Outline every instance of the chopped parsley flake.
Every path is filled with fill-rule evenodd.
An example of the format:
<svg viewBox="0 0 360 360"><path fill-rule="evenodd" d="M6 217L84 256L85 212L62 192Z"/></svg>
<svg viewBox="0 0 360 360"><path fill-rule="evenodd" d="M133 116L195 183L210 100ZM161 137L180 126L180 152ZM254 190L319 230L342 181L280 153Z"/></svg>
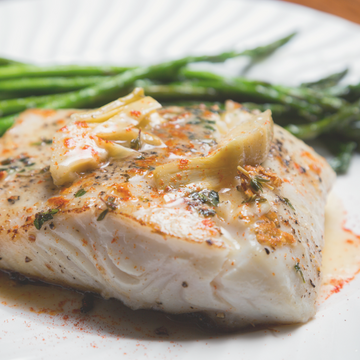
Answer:
<svg viewBox="0 0 360 360"><path fill-rule="evenodd" d="M130 143L130 148L135 150L139 150L141 147L142 146L141 141L141 130L140 128L137 138L131 140Z"/></svg>
<svg viewBox="0 0 360 360"><path fill-rule="evenodd" d="M41 141L31 143L32 146L40 146L46 144L46 145L50 145L54 142L53 141L52 139L48 139L42 138Z"/></svg>
<svg viewBox="0 0 360 360"><path fill-rule="evenodd" d="M259 176L254 176L256 177L251 178L250 185L253 189L253 190L257 192L261 191L262 193L263 189L263 185L261 184L269 182L270 180L264 178Z"/></svg>
<svg viewBox="0 0 360 360"><path fill-rule="evenodd" d="M302 271L300 267L299 263L296 263L294 267L295 271L300 273L303 283L305 283L305 279Z"/></svg>
<svg viewBox="0 0 360 360"><path fill-rule="evenodd" d="M213 190L203 190L199 192L194 192L189 195L190 198L201 201L202 203L206 203L209 205L215 206L216 207L219 203L219 196L217 192Z"/></svg>
<svg viewBox="0 0 360 360"><path fill-rule="evenodd" d="M105 217L107 214L109 210L110 209L106 209L102 212L101 212L97 219L97 221L102 221Z"/></svg>
<svg viewBox="0 0 360 360"><path fill-rule="evenodd" d="M209 125L204 125L204 128L209 129L207 130L215 131L215 128Z"/></svg>
<svg viewBox="0 0 360 360"><path fill-rule="evenodd" d="M77 191L74 196L76 197L74 198L80 197L86 194L87 191L85 189L81 189Z"/></svg>
<svg viewBox="0 0 360 360"><path fill-rule="evenodd" d="M42 226L45 222L53 219L53 215L54 215L59 212L59 209L51 209L46 212L42 212L35 214L35 216L34 225L37 230L40 230Z"/></svg>
<svg viewBox="0 0 360 360"><path fill-rule="evenodd" d="M288 198L280 198L280 200L286 204L293 210L295 210L295 209Z"/></svg>
<svg viewBox="0 0 360 360"><path fill-rule="evenodd" d="M215 211L211 209L203 208L199 208L198 210L199 214L205 217L212 217L216 215L216 211Z"/></svg>
<svg viewBox="0 0 360 360"><path fill-rule="evenodd" d="M97 221L99 221L103 220L109 211L110 210L115 210L117 209L117 205L115 202L115 197L110 196L106 199L108 200L101 199L105 204L107 208L98 216Z"/></svg>

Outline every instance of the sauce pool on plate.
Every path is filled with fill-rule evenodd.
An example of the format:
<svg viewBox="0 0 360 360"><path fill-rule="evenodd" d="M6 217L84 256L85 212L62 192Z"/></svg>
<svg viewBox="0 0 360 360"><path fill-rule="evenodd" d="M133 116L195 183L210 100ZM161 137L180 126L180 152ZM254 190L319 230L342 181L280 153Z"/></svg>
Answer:
<svg viewBox="0 0 360 360"><path fill-rule="evenodd" d="M337 293L342 289L345 284L350 282L360 271L360 235L357 235L345 227L346 219L346 213L343 205L340 199L332 192L328 199L325 216L325 246L322 253L323 257L322 262L322 290L320 298L320 302L329 298L332 294Z"/></svg>

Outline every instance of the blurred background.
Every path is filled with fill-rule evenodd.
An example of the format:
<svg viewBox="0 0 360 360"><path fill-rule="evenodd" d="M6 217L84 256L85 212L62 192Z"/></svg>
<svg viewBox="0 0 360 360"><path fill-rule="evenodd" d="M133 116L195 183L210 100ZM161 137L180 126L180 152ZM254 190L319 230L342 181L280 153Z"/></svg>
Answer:
<svg viewBox="0 0 360 360"><path fill-rule="evenodd" d="M287 0L285 1L303 5L309 7L332 14L345 18L356 23L360 23L360 0Z"/></svg>
<svg viewBox="0 0 360 360"><path fill-rule="evenodd" d="M341 17L356 23L360 24L360 0L279 0L282 1L289 2L305 6L331 14ZM0 0L0 2L5 1L18 1L16 0ZM32 1L28 0L26 1Z"/></svg>

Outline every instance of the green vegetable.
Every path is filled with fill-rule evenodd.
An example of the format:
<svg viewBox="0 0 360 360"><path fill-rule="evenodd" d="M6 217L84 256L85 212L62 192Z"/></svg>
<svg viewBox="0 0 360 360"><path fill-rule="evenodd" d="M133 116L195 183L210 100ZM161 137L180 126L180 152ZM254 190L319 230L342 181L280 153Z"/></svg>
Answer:
<svg viewBox="0 0 360 360"><path fill-rule="evenodd" d="M346 69L340 72L336 73L330 75L313 82L303 83L300 85L303 87L307 87L311 88L315 90L325 90L338 84L344 77L348 72L348 71L347 67Z"/></svg>
<svg viewBox="0 0 360 360"><path fill-rule="evenodd" d="M256 48L248 50L245 50L242 54L242 55L249 56L254 61L259 61L269 56L278 49L290 41L297 33L298 32L293 32L287 36L278 40L274 41L274 42L264 46L260 46Z"/></svg>
<svg viewBox="0 0 360 360"><path fill-rule="evenodd" d="M332 138L330 148L336 155L335 157L329 160L329 163L332 167L338 174L342 174L346 173L350 165L353 153L357 146L357 143L353 141L340 141Z"/></svg>
<svg viewBox="0 0 360 360"><path fill-rule="evenodd" d="M90 105L94 102L110 96L115 96L122 90L124 90L130 86L137 80L144 78L154 79L167 81L177 77L179 69L190 63L199 62L222 62L228 59L244 55L252 57L258 57L262 54L265 55L274 51L274 47L281 45L289 40L289 35L282 41L277 41L276 45L270 44L267 46L241 52L231 51L222 53L217 55L203 56L189 56L184 58L146 67L140 67L131 69L103 81L95 85L73 92L61 95L55 100L44 103L41 107L57 109L64 108L85 107ZM52 74L56 77L56 68ZM9 76L9 70L8 73L2 76ZM0 67L0 80L2 75ZM23 73L19 76L25 76ZM36 73L35 69L32 70Z"/></svg>
<svg viewBox="0 0 360 360"><path fill-rule="evenodd" d="M230 92L236 92L240 95L264 101L274 101L291 107L303 113L301 114L320 115L325 110L338 110L345 104L344 100L330 95L326 95L307 88L300 88L288 87L280 85L273 85L264 82L242 78L228 78L215 74L207 72L193 70L186 68L181 70L181 74L188 79L198 79L197 85L203 87L212 88L217 91Z"/></svg>
<svg viewBox="0 0 360 360"><path fill-rule="evenodd" d="M108 78L109 77L93 76L87 77L73 77L69 78L63 77L35 78L25 78L10 80L6 80L0 81L0 92L4 92L8 94L13 94L21 96L40 94L48 94L59 93L76 90L93 85Z"/></svg>
<svg viewBox="0 0 360 360"><path fill-rule="evenodd" d="M43 103L48 102L57 97L59 95L46 95L42 96L35 96L24 98L20 98L4 100L0 100L0 116L8 115L20 112L30 108L38 107ZM4 118L1 118L2 122Z"/></svg>
<svg viewBox="0 0 360 360"><path fill-rule="evenodd" d="M20 78L39 77L77 76L91 76L112 75L122 73L132 68L130 67L102 66L89 66L67 65L43 66L38 66L26 64L13 64L6 66L0 67L0 80Z"/></svg>
<svg viewBox="0 0 360 360"><path fill-rule="evenodd" d="M313 123L300 125L291 124L285 127L291 133L301 139L310 140L308 139L313 139L324 133L330 132L332 130L336 128L341 128L345 127L352 121L356 120L360 120L360 99L355 103L347 106L343 106L339 111L332 115L324 118L323 119Z"/></svg>
<svg viewBox="0 0 360 360"><path fill-rule="evenodd" d="M68 65L42 66L37 66L23 63L10 59L4 58L0 58L0 66L4 66L0 70L0 79L32 77L72 76L94 76L118 74L133 68L135 67L103 66L90 66ZM249 49L239 53L234 51L225 52L219 55L208 57L204 57L203 61L222 62L229 58L235 57L240 55L249 57L255 61L262 59L270 55L279 48L284 45L294 37L297 33L293 33L289 35L264 46L260 46L253 49Z"/></svg>
<svg viewBox="0 0 360 360"><path fill-rule="evenodd" d="M9 65L10 65L19 64L17 65L23 64L23 63L16 61L12 59L6 58L0 58L0 66Z"/></svg>

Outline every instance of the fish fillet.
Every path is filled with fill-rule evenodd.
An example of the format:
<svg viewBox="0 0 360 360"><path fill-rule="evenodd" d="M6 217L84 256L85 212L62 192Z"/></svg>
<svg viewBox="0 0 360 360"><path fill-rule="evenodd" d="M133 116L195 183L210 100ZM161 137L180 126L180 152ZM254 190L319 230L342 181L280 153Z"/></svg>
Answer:
<svg viewBox="0 0 360 360"><path fill-rule="evenodd" d="M73 181L56 187L49 169L54 149L53 138L56 131L69 125L74 110L26 110L0 141L1 180L0 185L0 268L50 283L97 293L106 298L117 298L132 309L152 309L176 314L191 313L204 313L216 325L226 330L260 324L285 324L307 322L315 313L315 304L320 289L321 267L321 253L324 243L324 209L327 195L336 177L324 159L311 148L277 125L265 160L260 164L244 164L224 170L209 182L204 178L191 183L191 169L187 173L188 181L176 183L176 177L164 184L156 176L156 170L169 163L178 165L180 177L189 160L207 158L219 145L220 128L216 128L222 117L220 109L200 105L185 108L176 106L156 110L154 124L148 127L163 146L149 146L137 151L138 155L123 159L111 157L94 168L75 173ZM250 114L242 109L240 116L246 117Z"/></svg>

